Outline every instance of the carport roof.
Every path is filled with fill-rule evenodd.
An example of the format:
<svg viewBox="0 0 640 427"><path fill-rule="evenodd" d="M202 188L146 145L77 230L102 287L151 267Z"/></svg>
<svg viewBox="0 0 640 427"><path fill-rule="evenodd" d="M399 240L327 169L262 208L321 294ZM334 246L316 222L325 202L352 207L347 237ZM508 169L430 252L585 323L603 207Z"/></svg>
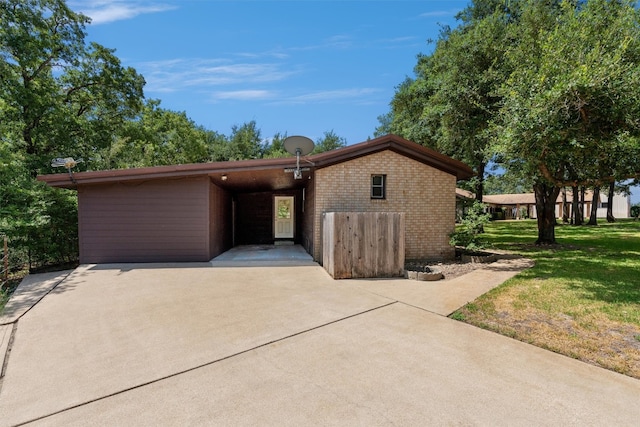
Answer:
<svg viewBox="0 0 640 427"><path fill-rule="evenodd" d="M88 185L121 182L208 176L218 185L231 190L262 191L302 187L305 180L295 180L292 173L284 173L283 169L296 167L296 161L294 157L275 159L259 159L191 164L138 168L81 172L73 173L73 181L68 173L52 174L38 176L38 180L46 182L49 186L65 188L76 188L80 185ZM310 169L311 174L314 170L385 150L393 151L453 175L458 179L468 179L475 175L470 167L459 161L395 135L387 135L378 138L330 151L301 158L301 167ZM226 175L226 180L221 179Z"/></svg>

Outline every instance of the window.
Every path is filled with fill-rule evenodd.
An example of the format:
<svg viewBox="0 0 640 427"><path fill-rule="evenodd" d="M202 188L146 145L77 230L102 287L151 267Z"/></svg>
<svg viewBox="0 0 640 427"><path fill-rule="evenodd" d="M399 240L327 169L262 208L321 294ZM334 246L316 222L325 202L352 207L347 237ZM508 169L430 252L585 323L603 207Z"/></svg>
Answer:
<svg viewBox="0 0 640 427"><path fill-rule="evenodd" d="M386 199L386 188L385 190L386 182L386 175L371 175L371 199Z"/></svg>

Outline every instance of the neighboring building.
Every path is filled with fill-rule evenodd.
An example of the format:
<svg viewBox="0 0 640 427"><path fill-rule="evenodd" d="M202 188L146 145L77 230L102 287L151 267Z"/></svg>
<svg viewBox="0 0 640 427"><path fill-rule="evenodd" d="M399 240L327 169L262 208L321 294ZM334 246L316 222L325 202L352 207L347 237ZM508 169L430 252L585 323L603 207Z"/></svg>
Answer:
<svg viewBox="0 0 640 427"><path fill-rule="evenodd" d="M304 169L302 179L295 179L290 170L296 167L296 158L264 159L75 173L72 180L69 174L44 175L37 178L54 187L78 189L80 263L187 261L207 261L236 245L273 243L282 240L302 244L318 263L322 261L322 215L327 212L405 212L405 255L407 259L453 257L448 235L454 230L457 180L470 178L474 173L467 165L395 135L389 135L355 145L303 158L301 165Z"/></svg>
<svg viewBox="0 0 640 427"><path fill-rule="evenodd" d="M524 193L520 194L512 194L484 195L483 202L489 206L489 210L493 215L494 219L510 219L537 218L536 206L534 193ZM631 205L629 196L622 194L614 194L613 203L613 214L615 218L629 218ZM597 217L602 218L606 217L607 211L607 195L601 192L599 198L594 205L597 207ZM594 204L592 191L585 191L585 198L584 217L587 218L591 215L591 210ZM560 193L556 202L556 217L561 219L564 205L562 193ZM473 199L474 194L457 188L457 194L460 201ZM566 196L566 200L569 217L571 216L573 195L571 191L567 191Z"/></svg>

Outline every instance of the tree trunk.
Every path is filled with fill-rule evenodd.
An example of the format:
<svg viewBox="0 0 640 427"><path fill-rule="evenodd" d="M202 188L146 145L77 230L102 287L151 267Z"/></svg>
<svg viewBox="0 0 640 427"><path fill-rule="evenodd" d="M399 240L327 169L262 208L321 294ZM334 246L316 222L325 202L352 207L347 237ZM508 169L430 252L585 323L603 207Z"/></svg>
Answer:
<svg viewBox="0 0 640 427"><path fill-rule="evenodd" d="M573 219L572 223L577 226L578 225L582 225L583 221L581 217L580 207L579 194L579 188L575 185L572 189L572 201Z"/></svg>
<svg viewBox="0 0 640 427"><path fill-rule="evenodd" d="M539 183L534 184L534 189L536 201L538 232L538 238L535 244L556 244L555 233L556 218L555 211L557 198L560 192L560 188L548 183Z"/></svg>
<svg viewBox="0 0 640 427"><path fill-rule="evenodd" d="M564 224L569 223L569 205L567 204L567 200L566 187L563 187L561 191L562 191L562 209L563 207L562 218Z"/></svg>
<svg viewBox="0 0 640 427"><path fill-rule="evenodd" d="M607 222L612 223L616 221L615 217L613 215L613 201L615 186L615 182L612 181L609 186L608 202L607 211Z"/></svg>
<svg viewBox="0 0 640 427"><path fill-rule="evenodd" d="M480 162L478 165L478 181L476 185L475 192L475 197L477 201L481 202L483 201L484 185L484 176L486 164L484 162Z"/></svg>
<svg viewBox="0 0 640 427"><path fill-rule="evenodd" d="M586 225L597 226L597 217L598 203L600 195L600 188L599 186L595 186L593 190L593 194L592 198L590 218L588 224Z"/></svg>
<svg viewBox="0 0 640 427"><path fill-rule="evenodd" d="M581 186L580 193L580 219L581 225L584 224L584 220L586 215L585 205L586 206L585 202L586 190L585 186Z"/></svg>

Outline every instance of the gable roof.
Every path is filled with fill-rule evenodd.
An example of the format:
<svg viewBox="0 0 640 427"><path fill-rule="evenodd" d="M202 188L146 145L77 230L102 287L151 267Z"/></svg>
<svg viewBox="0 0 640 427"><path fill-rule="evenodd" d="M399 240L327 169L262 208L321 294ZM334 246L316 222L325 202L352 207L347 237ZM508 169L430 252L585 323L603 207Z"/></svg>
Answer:
<svg viewBox="0 0 640 427"><path fill-rule="evenodd" d="M292 174L284 174L283 169L296 167L296 157L275 159L259 159L191 164L83 172L73 173L73 180L68 173L51 174L38 176L38 180L43 181L52 187L75 188L79 185L86 185L121 182L208 176L220 187L232 189L242 189L246 191L262 191L301 187L304 180L295 180ZM386 150L390 150L453 175L458 179L468 179L475 175L472 169L465 164L442 154L394 135L387 135L375 139L334 150L301 158L301 166L312 170L322 168Z"/></svg>
<svg viewBox="0 0 640 427"><path fill-rule="evenodd" d="M402 138L396 135L390 134L381 137L335 150L314 155L309 158L314 164L317 169L321 168L378 152L388 150L398 153L407 157L455 176L459 180L465 180L475 176L474 171L466 164L438 152Z"/></svg>

